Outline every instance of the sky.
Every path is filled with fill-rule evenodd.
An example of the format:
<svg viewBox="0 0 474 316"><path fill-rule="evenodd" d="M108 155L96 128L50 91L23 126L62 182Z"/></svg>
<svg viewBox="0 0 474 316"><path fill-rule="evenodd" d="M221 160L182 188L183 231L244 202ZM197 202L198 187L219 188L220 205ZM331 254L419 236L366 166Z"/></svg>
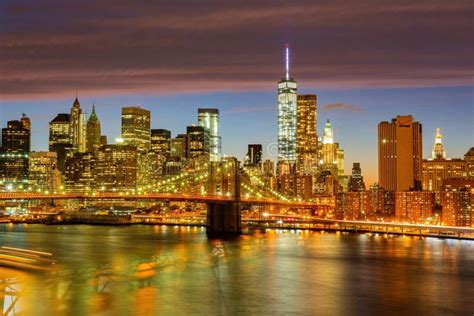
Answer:
<svg viewBox="0 0 474 316"><path fill-rule="evenodd" d="M33 120L33 150L47 150L48 123L57 113L69 111L77 91L82 107L89 112L94 102L105 133L111 141L120 135L120 107L138 104L152 111L152 128L168 128L175 134L185 132L186 126L197 122L197 107L218 107L221 111L221 131L224 153L243 158L248 143L263 143L265 158L274 158L277 129L276 84L284 74L284 44L291 46L291 76L297 80L299 93L316 93L318 97L318 130L321 135L325 119L329 118L335 128L335 139L345 151L346 173L350 172L352 162L360 162L368 184L377 181L377 123L401 115L410 114L423 125L424 157L430 157L436 128L440 127L449 157L461 157L474 143L474 42L471 38L474 30L474 3L470 1L276 1L131 1L113 0L91 1L43 1L1 0L0 5L0 125L5 126L7 120L16 119L24 112Z"/></svg>

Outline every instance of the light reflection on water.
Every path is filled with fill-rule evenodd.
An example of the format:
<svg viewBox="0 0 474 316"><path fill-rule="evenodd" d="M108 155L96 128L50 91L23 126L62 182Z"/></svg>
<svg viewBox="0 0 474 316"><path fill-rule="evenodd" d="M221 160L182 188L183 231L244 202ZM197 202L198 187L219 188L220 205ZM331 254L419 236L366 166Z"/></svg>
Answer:
<svg viewBox="0 0 474 316"><path fill-rule="evenodd" d="M97 226L84 226L0 225L0 245L51 252L59 263L58 270L46 273L29 273L0 267L0 279L10 278L11 286L18 294L19 299L14 310L27 315L96 315L239 314L279 314L296 313L307 314L398 313L423 314L443 313L454 314L474 312L474 242L439 239L341 233L321 233L306 231L270 230L266 232L252 232L233 239L208 239L203 228L192 227L140 226L117 227ZM4 296L4 310L11 302L11 297Z"/></svg>

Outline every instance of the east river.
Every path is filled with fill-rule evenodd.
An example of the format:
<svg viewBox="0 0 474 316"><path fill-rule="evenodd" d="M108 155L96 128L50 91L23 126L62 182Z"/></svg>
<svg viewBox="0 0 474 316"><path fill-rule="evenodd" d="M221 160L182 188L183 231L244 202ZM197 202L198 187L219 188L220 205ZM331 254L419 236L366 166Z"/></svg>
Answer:
<svg viewBox="0 0 474 316"><path fill-rule="evenodd" d="M370 313L380 315L412 315L457 314L472 315L474 311L474 241L394 236L296 231L251 231L232 239L208 239L203 227L127 226L119 227L72 225L68 226L18 225L1 224L0 229L0 245L34 250L52 253L57 263L53 270L45 272L30 272L0 267L0 291L4 309L13 306L9 313L20 315L285 315L346 315Z"/></svg>

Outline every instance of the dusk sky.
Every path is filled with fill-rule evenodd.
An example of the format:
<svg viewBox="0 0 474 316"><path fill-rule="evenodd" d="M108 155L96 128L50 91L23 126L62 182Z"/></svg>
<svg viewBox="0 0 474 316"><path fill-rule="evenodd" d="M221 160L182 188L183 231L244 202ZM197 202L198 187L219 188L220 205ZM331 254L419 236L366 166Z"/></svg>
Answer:
<svg viewBox="0 0 474 316"><path fill-rule="evenodd" d="M401 115L412 114L423 126L424 157L430 157L436 128L440 127L449 157L461 157L474 143L474 1L262 1L131 1L113 0L97 1L1 0L0 5L0 126L4 127L7 120L18 119L24 111L33 121L33 150L47 150L48 122L59 112L69 112L77 89L82 108L89 112L94 101L104 134L112 141L120 135L120 107L138 104L152 111L152 128L169 128L174 135L185 132L186 126L197 123L197 107L218 107L221 111L221 131L224 153L243 159L248 143L263 143L265 158L274 158L266 150L277 139L277 119L276 84L283 75L283 48L287 42L291 48L291 75L297 80L300 93L316 93L318 97L318 133L322 133L324 122L329 117L335 129L335 139L345 151L346 173L350 172L352 162L360 162L368 184L377 181L377 123Z"/></svg>

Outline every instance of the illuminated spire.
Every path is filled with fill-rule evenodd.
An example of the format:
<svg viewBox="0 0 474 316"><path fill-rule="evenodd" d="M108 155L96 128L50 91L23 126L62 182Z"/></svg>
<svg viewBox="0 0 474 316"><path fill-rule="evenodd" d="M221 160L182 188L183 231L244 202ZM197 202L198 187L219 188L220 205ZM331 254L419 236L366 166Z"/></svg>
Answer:
<svg viewBox="0 0 474 316"><path fill-rule="evenodd" d="M285 60L286 60L285 66L286 76L286 80L288 80L290 79L289 72L290 65L289 60L289 45L287 44L285 45L286 51L286 56Z"/></svg>
<svg viewBox="0 0 474 316"><path fill-rule="evenodd" d="M327 119L327 121L325 125L323 141L323 144L333 144L334 140L333 139L333 131L329 119Z"/></svg>
<svg viewBox="0 0 474 316"><path fill-rule="evenodd" d="M444 147L444 146L442 143L442 136L440 132L440 128L437 128L436 132L435 141L432 152L432 158L435 159L445 159L446 157L446 153Z"/></svg>
<svg viewBox="0 0 474 316"><path fill-rule="evenodd" d="M440 143L441 145L442 141L442 136L440 132L440 128L437 128L436 131L435 143Z"/></svg>

